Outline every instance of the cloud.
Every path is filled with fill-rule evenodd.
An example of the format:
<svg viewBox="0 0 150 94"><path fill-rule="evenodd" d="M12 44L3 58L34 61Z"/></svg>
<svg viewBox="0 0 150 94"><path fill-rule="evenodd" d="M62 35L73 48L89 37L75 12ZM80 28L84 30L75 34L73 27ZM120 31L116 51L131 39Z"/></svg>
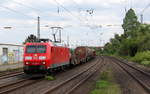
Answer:
<svg viewBox="0 0 150 94"><path fill-rule="evenodd" d="M1 16L0 14L0 18L1 24L0 22L1 29L0 36L2 40L0 40L1 43L22 43L29 34L37 34L37 16L40 16L41 20L41 37L52 38L51 33L51 29L45 27L45 25L54 26L60 26L64 27L62 34L62 38L66 43L68 34L70 37L70 42L76 46L76 42L78 45L87 45L94 46L102 45L101 40L108 42L110 38L114 37L114 33L122 34L123 33L123 29L121 27L122 21L125 15L125 7L128 9L132 7L139 16L140 13L149 2L149 0L136 0L132 0L132 3L127 0L85 0L57 0L56 1L61 4L61 6L55 2L55 0L6 0L1 0L0 2L0 6L5 6L10 8L18 12L18 13L2 8L0 8ZM150 9L148 8L144 13L144 22L150 23L150 17L149 19L150 14L148 10ZM89 9L94 9L94 11L93 16L90 15L85 11ZM5 26L10 26L14 27L10 30L5 30L1 28ZM58 13L58 6L60 11L58 15ZM7 36L11 37L8 40ZM63 9L64 6L67 10ZM101 27L97 27L101 25L103 26ZM103 33L103 35L99 34Z"/></svg>

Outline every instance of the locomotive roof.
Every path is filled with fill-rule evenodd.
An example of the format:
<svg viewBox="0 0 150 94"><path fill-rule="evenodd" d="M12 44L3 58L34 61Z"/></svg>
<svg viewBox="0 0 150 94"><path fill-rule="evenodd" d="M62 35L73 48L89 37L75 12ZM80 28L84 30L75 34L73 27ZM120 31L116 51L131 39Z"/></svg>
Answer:
<svg viewBox="0 0 150 94"><path fill-rule="evenodd" d="M26 43L25 45L50 45L50 46L67 47L60 44L57 44L52 42L34 42L34 43ZM68 48L68 47L67 48Z"/></svg>
<svg viewBox="0 0 150 94"><path fill-rule="evenodd" d="M53 46L55 45L51 42L35 42L33 43L27 43L24 45L48 45Z"/></svg>

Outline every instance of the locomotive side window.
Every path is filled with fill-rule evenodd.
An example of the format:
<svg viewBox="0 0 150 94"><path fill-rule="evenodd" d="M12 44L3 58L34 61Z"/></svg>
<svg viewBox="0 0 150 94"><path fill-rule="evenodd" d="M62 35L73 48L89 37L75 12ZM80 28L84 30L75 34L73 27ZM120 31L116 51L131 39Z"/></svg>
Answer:
<svg viewBox="0 0 150 94"><path fill-rule="evenodd" d="M26 46L26 53L36 53L36 46L34 45L28 45L30 46Z"/></svg>
<svg viewBox="0 0 150 94"><path fill-rule="evenodd" d="M38 45L37 48L37 53L46 53L46 46L44 45Z"/></svg>

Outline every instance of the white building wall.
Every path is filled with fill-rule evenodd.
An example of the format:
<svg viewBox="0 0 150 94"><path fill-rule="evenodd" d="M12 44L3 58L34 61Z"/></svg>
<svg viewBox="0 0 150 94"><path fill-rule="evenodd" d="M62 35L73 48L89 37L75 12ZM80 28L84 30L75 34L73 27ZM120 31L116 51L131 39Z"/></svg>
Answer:
<svg viewBox="0 0 150 94"><path fill-rule="evenodd" d="M6 64L10 63L8 64L13 63L18 63L23 61L23 45L19 45L9 44L0 44L0 65L2 64ZM7 48L8 50L8 51L7 55L4 55L3 50L3 48Z"/></svg>

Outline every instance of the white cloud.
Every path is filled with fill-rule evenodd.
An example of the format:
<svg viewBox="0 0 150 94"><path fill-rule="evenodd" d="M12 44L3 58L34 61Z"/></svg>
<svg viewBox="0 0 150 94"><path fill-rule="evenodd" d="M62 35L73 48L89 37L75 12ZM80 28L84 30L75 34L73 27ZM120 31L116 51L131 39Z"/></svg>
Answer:
<svg viewBox="0 0 150 94"><path fill-rule="evenodd" d="M27 14L34 18L36 18L40 15L39 14L35 12L31 12Z"/></svg>
<svg viewBox="0 0 150 94"><path fill-rule="evenodd" d="M71 13L66 12L63 8L59 6L60 10L60 11L59 15L57 12L57 8L58 6L54 0L4 0L1 4L29 16L29 17L20 14L18 13L14 13L11 11L4 9L0 9L1 13L0 20L1 21L0 26L13 26L14 28L10 30L8 30L12 32L7 32L7 36L11 37L8 40L6 37L6 32L1 32L0 36L2 40L0 42L22 43L22 42L30 33L36 34L37 25L37 21L31 18L30 17L32 17L36 19L39 14L41 17L41 36L44 37L51 37L50 34L49 29L44 27L45 25L54 26L59 26L57 25L64 27L64 30L62 35L64 41L65 40L66 42L66 37L68 33L70 37L70 39L75 45L77 40L78 41L83 40L77 44L81 44L98 45L96 46L100 45L100 33L103 32L101 39L105 41L105 42L109 41L109 39L113 37L114 33L116 33L121 34L123 31L121 27L122 26L109 26L108 28L108 25L120 25L122 24L122 20L124 16L124 7L126 6L128 10L131 6L135 9L137 14L149 3L149 0L137 0L132 0L132 4L127 0L85 0L73 0L75 1L69 0L56 0L58 2L68 9ZM146 10L144 14L144 21L146 22L150 22L150 20L149 15L150 17L149 9ZM91 16L86 13L86 10L94 7L94 11L93 18L91 18ZM97 25L101 25L104 27L100 28L93 28L97 26ZM80 7L82 11L79 14L79 9ZM90 27L86 25L87 21L90 26ZM18 2L24 5L19 5L17 2ZM0 29L1 31L5 31L6 30ZM88 18L88 21L85 20ZM127 3L124 2L127 1ZM20 36L18 37L15 36Z"/></svg>
<svg viewBox="0 0 150 94"><path fill-rule="evenodd" d="M73 0L79 4L86 4L84 3L89 4L98 4L102 5L115 4L120 4L124 2L126 0L106 0L108 1L104 0L85 0L87 1L83 0ZM71 1L69 0L63 0L66 1Z"/></svg>

